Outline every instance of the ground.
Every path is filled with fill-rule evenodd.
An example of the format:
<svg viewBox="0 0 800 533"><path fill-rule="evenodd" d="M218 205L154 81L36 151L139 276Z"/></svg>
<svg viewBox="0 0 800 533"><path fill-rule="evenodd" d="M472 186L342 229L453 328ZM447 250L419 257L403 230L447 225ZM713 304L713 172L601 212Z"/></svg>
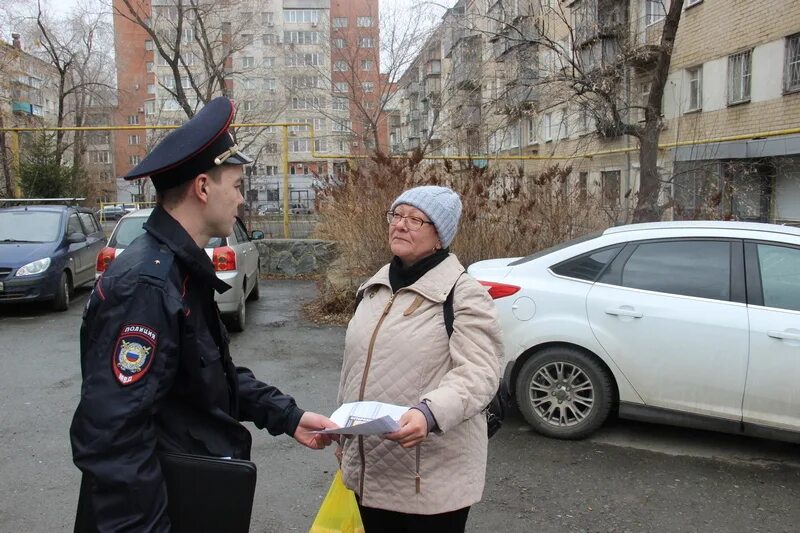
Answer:
<svg viewBox="0 0 800 533"><path fill-rule="evenodd" d="M574 442L550 440L531 431L515 412L490 443L487 483L483 501L471 509L468 532L498 532L751 531L796 531L800 518L800 448L796 445L644 424L614 421L589 440ZM81 312L89 291L79 290L69 311L55 314L45 306L0 307L0 369L0 533L72 531L80 474L71 463L68 429L80 392L78 334ZM262 281L262 299L249 305L246 332L232 336L232 352L238 364L250 367L260 378L295 396L302 407L327 414L334 410L345 329L337 326L318 326L300 318L299 306L313 299L316 289L312 281ZM307 531L337 466L331 448L321 452L306 450L286 436L273 437L250 426L254 433L253 458L259 468L251 531L273 533Z"/></svg>

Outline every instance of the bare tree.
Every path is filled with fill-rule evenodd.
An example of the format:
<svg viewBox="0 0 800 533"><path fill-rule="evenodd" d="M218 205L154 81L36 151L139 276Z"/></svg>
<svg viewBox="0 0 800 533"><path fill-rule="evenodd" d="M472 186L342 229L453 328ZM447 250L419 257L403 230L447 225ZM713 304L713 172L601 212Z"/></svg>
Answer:
<svg viewBox="0 0 800 533"><path fill-rule="evenodd" d="M601 137L633 136L639 143L640 182L633 222L659 220L664 206L658 204L663 182L658 170L658 139L663 128L662 115L662 102L676 36L682 13L683 0L648 2L649 35L641 35L635 22L630 21L629 2L624 0L579 0L567 8L559 3L554 7L547 7L552 3L529 0L525 6L521 1L512 8L505 8L502 1L484 15L489 21L488 28L483 31L490 40L507 49L536 46L547 64L538 67L547 74L527 85L531 90L547 92L550 104L570 103L592 116L597 131ZM626 90L633 78L650 85L645 101L633 101ZM656 37L651 34L659 29L661 34Z"/></svg>
<svg viewBox="0 0 800 533"><path fill-rule="evenodd" d="M242 4L234 0L223 5L199 0L178 0L165 6L153 6L152 13L148 16L148 3L137 0L122 0L124 8L115 10L116 14L142 28L148 35L153 47L161 61L170 68L171 80L159 79L159 84L176 101L188 118L192 117L197 109L217 95L231 96L231 81L236 77L242 77L245 72L236 70L232 57L250 43L257 23L252 14L245 12Z"/></svg>

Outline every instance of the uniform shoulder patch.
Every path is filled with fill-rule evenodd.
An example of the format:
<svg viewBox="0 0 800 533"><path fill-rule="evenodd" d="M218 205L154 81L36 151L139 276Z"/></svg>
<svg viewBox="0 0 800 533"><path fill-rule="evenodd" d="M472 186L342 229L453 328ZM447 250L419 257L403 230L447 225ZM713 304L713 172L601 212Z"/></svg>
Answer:
<svg viewBox="0 0 800 533"><path fill-rule="evenodd" d="M122 386L132 385L141 379L148 371L154 358L157 345L158 333L150 327L139 324L127 324L122 327L115 344L112 361L112 369L117 380Z"/></svg>

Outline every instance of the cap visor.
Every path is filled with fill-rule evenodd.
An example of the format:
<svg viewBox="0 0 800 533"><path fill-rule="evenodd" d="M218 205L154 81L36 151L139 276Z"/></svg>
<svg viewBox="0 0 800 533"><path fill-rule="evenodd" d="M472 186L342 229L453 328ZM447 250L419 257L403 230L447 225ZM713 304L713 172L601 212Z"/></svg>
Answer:
<svg viewBox="0 0 800 533"><path fill-rule="evenodd" d="M224 161L225 164L238 164L242 165L249 164L253 163L254 160L248 156L238 151L237 153L231 156Z"/></svg>

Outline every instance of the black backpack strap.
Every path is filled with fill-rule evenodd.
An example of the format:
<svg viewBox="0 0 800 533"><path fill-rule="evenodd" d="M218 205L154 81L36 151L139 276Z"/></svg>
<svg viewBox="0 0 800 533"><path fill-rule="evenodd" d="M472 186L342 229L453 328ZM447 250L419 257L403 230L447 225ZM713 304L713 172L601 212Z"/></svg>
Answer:
<svg viewBox="0 0 800 533"><path fill-rule="evenodd" d="M461 276L465 273L462 271L447 296L443 304L443 318L448 338L451 337L454 330L454 303L453 305L455 288Z"/></svg>

